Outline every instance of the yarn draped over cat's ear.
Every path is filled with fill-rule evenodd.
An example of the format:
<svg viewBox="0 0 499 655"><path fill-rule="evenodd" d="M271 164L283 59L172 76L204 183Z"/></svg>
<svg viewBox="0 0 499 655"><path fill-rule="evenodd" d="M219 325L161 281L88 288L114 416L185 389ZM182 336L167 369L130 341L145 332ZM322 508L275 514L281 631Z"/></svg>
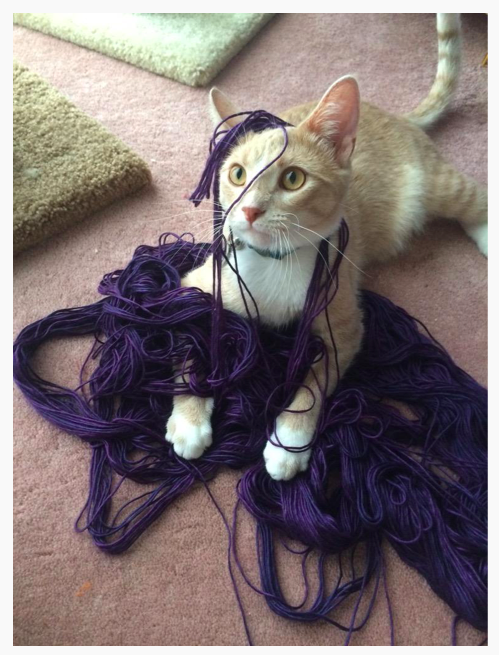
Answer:
<svg viewBox="0 0 499 655"><path fill-rule="evenodd" d="M301 123L300 127L308 130L321 137L334 146L335 158L340 166L346 166L354 150L360 109L360 95L357 81L351 76L345 76L336 81L326 92L313 112Z"/></svg>
<svg viewBox="0 0 499 655"><path fill-rule="evenodd" d="M226 117L241 112L231 101L226 94L225 94L217 88L213 87L210 92L209 97L209 103L210 113L215 126L219 125ZM247 116L239 116L225 121L224 127L231 128L240 123Z"/></svg>

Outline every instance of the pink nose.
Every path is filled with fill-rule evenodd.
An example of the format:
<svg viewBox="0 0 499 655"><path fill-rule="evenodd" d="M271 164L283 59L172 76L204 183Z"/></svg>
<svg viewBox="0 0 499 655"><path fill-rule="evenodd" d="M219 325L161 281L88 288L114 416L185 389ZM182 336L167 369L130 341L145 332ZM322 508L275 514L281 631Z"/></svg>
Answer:
<svg viewBox="0 0 499 655"><path fill-rule="evenodd" d="M261 215L265 212L264 211L257 207L243 207L242 210L245 215L248 222L249 222L251 226L255 220Z"/></svg>

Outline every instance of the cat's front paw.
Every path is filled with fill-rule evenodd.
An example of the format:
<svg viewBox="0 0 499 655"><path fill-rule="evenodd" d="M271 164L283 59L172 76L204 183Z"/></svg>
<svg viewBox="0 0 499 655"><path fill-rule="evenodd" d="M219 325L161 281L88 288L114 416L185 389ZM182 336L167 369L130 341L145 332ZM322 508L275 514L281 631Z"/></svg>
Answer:
<svg viewBox="0 0 499 655"><path fill-rule="evenodd" d="M296 430L281 424L280 427L278 421L278 440L275 433L272 434L271 440L268 441L263 453L266 469L270 476L275 480L290 480L298 473L307 469L311 453L311 448L299 452L289 451L273 443L280 443L289 447L303 447L311 442L313 435L303 430Z"/></svg>
<svg viewBox="0 0 499 655"><path fill-rule="evenodd" d="M192 397L182 399L181 403L174 403L173 410L166 427L166 440L172 443L176 454L188 460L199 458L212 443L211 415L213 408L213 399L207 399Z"/></svg>

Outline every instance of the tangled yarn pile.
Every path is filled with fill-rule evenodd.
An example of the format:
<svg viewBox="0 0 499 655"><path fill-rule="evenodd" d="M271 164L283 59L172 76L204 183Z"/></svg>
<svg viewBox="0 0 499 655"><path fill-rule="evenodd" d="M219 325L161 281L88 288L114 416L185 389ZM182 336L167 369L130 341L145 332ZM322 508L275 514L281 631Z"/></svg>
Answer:
<svg viewBox="0 0 499 655"><path fill-rule="evenodd" d="M415 568L459 617L482 631L487 628L487 391L460 369L414 318L385 298L366 290L362 296L365 335L361 352L330 398L325 400L308 470L289 482L274 482L265 471L262 454L272 423L296 391L311 363L324 356L324 343L309 333L312 317L334 297L342 253L329 266L327 244L321 245L301 320L289 329L278 331L224 309L221 296L179 286L181 277L213 253L214 279L219 279L224 261L238 270L224 238L214 239L213 244L195 243L191 237L163 234L158 246L139 246L126 267L105 276L98 289L104 298L88 306L59 310L23 329L14 345L14 379L34 408L51 423L89 443L92 452L88 500L77 523L79 530L88 530L98 547L112 553L124 552L178 497L200 481L205 484L223 466L245 469L237 486L238 500L256 521L260 587L270 608L280 616L303 621L327 620L346 632L346 641L366 623L384 572L381 544L387 539L405 563ZM215 398L212 447L196 462L179 459L163 435L174 395L188 392ZM75 335L94 335L95 339L76 390L64 388L39 377L30 364L34 351L47 339ZM281 591L275 563L275 544L282 534L304 543L303 557L318 550L319 584L316 598L298 606L289 605ZM225 156L244 131L281 128L287 145L286 124L267 112L252 112L235 128L216 131L206 169L195 195L196 202L214 192L214 236L218 236L226 214L218 203L217 171ZM341 555L362 543L364 567L341 575L333 589L326 589L324 569L328 555ZM126 480L155 487L116 508L114 496ZM349 626L334 619L336 609L353 594L358 596ZM373 596L364 618L356 618L361 600L371 579L375 581ZM189 383L176 381L173 370L186 365L189 361ZM348 229L344 221L340 227L340 251L347 249ZM241 292L252 300L241 279ZM97 364L87 373L91 359Z"/></svg>

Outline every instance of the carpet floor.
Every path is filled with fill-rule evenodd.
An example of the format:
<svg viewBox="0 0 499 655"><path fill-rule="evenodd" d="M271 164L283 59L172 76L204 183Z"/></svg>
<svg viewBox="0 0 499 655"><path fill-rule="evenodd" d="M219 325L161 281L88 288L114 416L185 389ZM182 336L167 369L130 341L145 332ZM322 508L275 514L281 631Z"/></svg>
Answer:
<svg viewBox="0 0 499 655"><path fill-rule="evenodd" d="M134 13L16 13L14 17L14 23L63 39L135 65L146 70L162 75L192 86L206 86L271 18L274 14L244 13Z"/></svg>
<svg viewBox="0 0 499 655"><path fill-rule="evenodd" d="M73 532L73 523L86 498L90 452L82 443L46 423L27 404L16 389L14 413L14 527L14 612L16 645L245 645L245 635L227 571L227 536L221 520L203 488L196 488L167 511L126 554L112 557L97 550L88 535ZM190 230L200 239L208 237L206 212L192 211L185 197L193 189L202 170L212 128L207 113L207 91L188 87L49 36L17 27L14 31L14 56L68 96L82 110L109 128L150 164L154 184L19 256L14 272L14 331L55 309L93 302L101 275L126 264L138 243L155 243L160 232ZM363 98L394 112L410 111L427 92L434 76L437 57L434 14L282 14L271 21L214 81L243 108L263 108L273 111L320 97L331 82L345 73L358 73ZM369 271L366 286L386 295L423 321L456 361L481 383L486 383L487 262L457 225L437 222L415 241L413 247L398 260ZM479 14L464 15L464 64L460 86L448 116L433 133L440 149L460 170L487 183L487 70L479 67L487 48L487 19ZM450 645L452 611L432 593L425 581L387 548L387 574L397 645ZM255 645L336 645L344 642L344 634L326 623L298 624L273 615L266 603L236 576ZM36 360L41 374L60 383L73 384L90 343L84 338L46 345ZM389 645L389 626L386 600L380 592L369 623L352 638L351 645ZM252 519L240 512L239 555L251 579L257 583ZM291 554L279 554L284 589L292 602L301 598L303 580L298 561ZM238 472L224 471L210 485L224 512L231 515ZM463 623L458 625L458 644L478 645L484 636ZM353 598L336 616L347 621L353 606Z"/></svg>

